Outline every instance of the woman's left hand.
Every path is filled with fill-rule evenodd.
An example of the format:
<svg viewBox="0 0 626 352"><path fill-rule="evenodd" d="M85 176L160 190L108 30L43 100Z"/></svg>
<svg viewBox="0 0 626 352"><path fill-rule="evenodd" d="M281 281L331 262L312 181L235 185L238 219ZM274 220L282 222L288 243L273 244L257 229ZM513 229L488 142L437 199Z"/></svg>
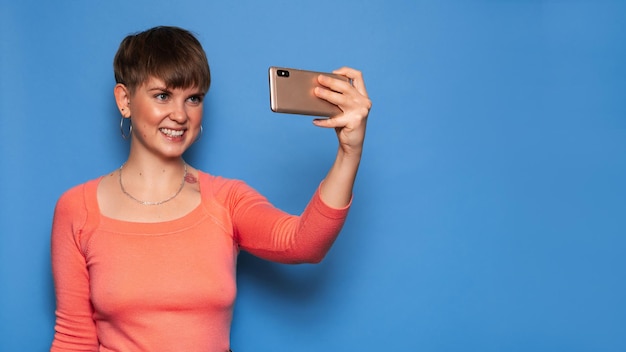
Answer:
<svg viewBox="0 0 626 352"><path fill-rule="evenodd" d="M315 91L316 96L338 106L343 112L328 119L318 119L314 120L314 124L321 127L331 128L335 128L339 142L340 148L346 156L360 157L363 145L368 115L372 105L367 93L361 71L346 67L336 70L332 73L346 76L352 80L352 85L348 82L323 75L318 76L318 81L324 88L316 88Z"/></svg>

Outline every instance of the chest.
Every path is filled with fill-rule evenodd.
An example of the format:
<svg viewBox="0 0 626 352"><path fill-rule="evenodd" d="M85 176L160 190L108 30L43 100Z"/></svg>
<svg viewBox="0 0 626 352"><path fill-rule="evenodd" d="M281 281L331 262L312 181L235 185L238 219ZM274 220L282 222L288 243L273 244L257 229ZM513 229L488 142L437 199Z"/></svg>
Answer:
<svg viewBox="0 0 626 352"><path fill-rule="evenodd" d="M103 316L114 316L165 311L208 311L232 308L236 294L235 269L237 250L230 236L216 227L202 226L167 234L128 234L102 229L95 233L90 243L86 258L90 279L90 289L91 299L97 314Z"/></svg>

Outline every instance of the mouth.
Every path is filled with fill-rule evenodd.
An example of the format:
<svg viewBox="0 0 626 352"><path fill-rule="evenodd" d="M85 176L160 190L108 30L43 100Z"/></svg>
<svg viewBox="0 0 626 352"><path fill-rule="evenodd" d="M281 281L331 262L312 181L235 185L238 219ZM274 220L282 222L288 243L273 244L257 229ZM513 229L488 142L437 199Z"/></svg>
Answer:
<svg viewBox="0 0 626 352"><path fill-rule="evenodd" d="M174 138L181 137L184 133L186 131L182 130L176 130L165 128L160 128L161 133L171 138Z"/></svg>

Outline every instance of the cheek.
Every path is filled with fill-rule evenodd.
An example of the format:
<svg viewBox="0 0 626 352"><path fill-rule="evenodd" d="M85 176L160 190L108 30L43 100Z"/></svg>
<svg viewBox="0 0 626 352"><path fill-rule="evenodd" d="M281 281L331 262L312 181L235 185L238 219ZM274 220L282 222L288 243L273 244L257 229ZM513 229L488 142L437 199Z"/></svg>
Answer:
<svg viewBox="0 0 626 352"><path fill-rule="evenodd" d="M149 127L147 124L143 123L142 123L139 128L138 131L143 139L147 138L147 133L146 133Z"/></svg>
<svg viewBox="0 0 626 352"><path fill-rule="evenodd" d="M202 121L203 115L203 111L200 107L199 109L195 109L189 113L188 117L189 115L190 120L192 120L194 124L200 125Z"/></svg>

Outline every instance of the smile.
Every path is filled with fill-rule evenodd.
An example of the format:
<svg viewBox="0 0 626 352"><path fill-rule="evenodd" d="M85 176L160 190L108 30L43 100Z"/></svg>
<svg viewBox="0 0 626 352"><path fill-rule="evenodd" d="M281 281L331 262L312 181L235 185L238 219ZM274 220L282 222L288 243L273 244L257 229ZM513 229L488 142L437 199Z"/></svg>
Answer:
<svg viewBox="0 0 626 352"><path fill-rule="evenodd" d="M166 128L161 128L160 131L164 134L170 137L179 137L183 135L184 131L182 130L174 130Z"/></svg>

